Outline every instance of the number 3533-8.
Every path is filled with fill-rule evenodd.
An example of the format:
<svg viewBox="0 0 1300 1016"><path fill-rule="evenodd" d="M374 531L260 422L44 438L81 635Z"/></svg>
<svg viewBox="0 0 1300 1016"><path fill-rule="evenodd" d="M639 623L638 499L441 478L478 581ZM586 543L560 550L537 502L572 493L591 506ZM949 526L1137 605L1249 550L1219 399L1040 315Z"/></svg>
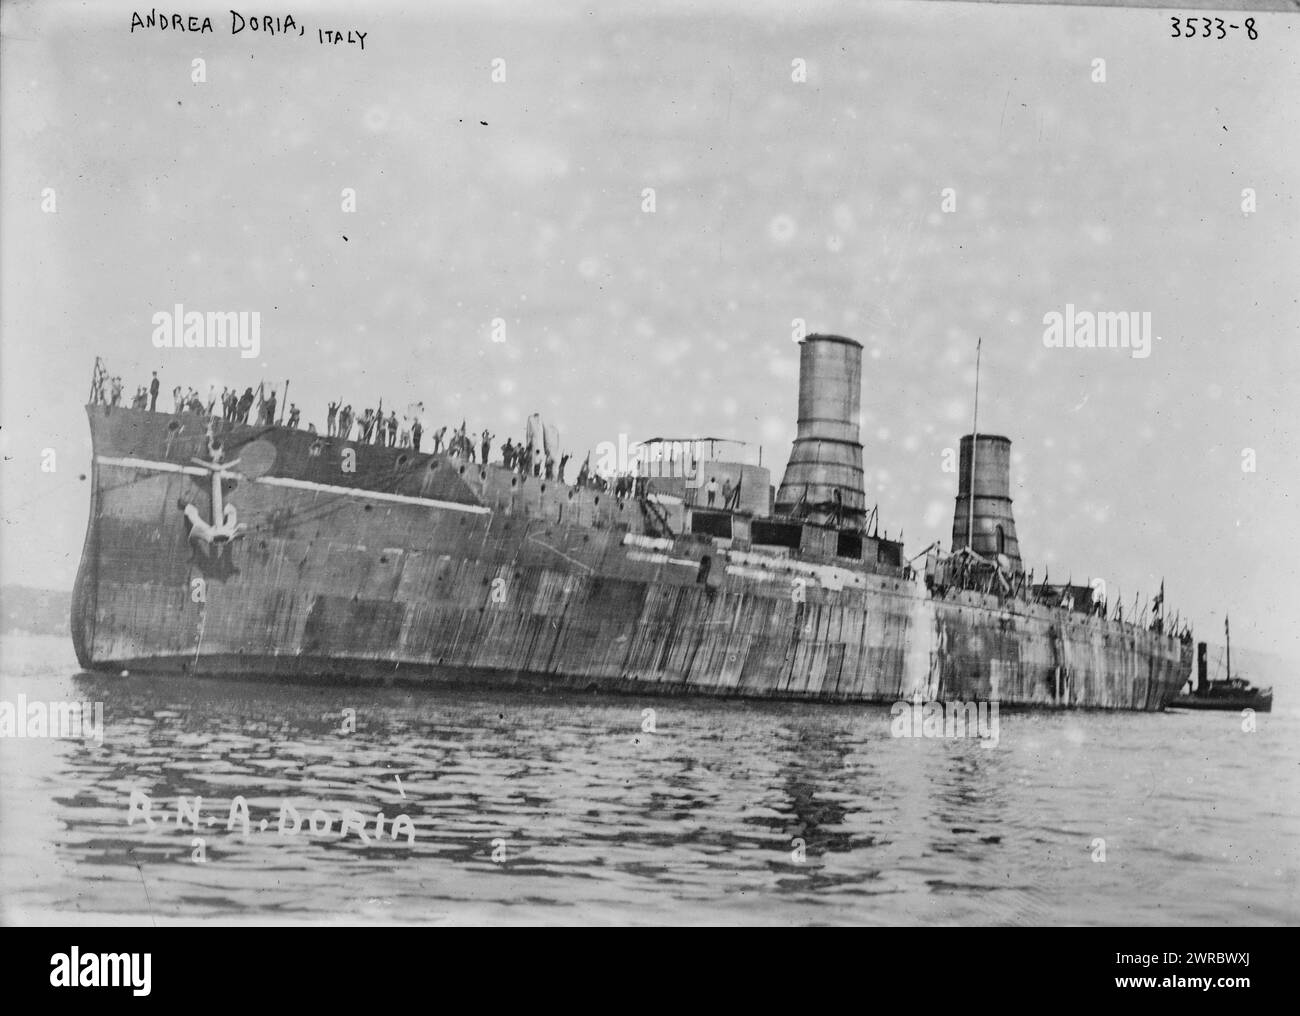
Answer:
<svg viewBox="0 0 1300 1016"><path fill-rule="evenodd" d="M1251 41L1257 39L1258 35L1253 18L1246 18L1242 24L1227 23L1221 18L1193 17L1185 18L1171 17L1172 38L1180 37L1187 38L1195 37L1225 39L1229 31L1244 30Z"/></svg>

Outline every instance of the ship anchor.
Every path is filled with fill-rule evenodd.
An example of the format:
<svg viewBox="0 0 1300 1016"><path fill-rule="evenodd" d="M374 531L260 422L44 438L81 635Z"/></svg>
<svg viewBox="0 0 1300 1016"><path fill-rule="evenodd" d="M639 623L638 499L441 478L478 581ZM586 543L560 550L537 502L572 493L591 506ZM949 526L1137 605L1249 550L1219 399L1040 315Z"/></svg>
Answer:
<svg viewBox="0 0 1300 1016"><path fill-rule="evenodd" d="M221 449L210 441L209 448L213 461L192 458L195 464L209 470L211 479L212 523L208 523L192 503L184 506L183 511L191 526L190 540L200 539L211 546L222 547L243 535L246 526L238 522L236 507L232 504L223 504L222 480L233 479L232 469L239 464L239 460L223 464Z"/></svg>

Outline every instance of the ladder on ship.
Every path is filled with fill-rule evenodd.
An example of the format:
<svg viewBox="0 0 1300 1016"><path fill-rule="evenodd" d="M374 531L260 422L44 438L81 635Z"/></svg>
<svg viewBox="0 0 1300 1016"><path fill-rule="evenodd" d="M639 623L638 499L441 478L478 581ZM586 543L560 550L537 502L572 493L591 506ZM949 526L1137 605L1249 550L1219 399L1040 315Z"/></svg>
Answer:
<svg viewBox="0 0 1300 1016"><path fill-rule="evenodd" d="M646 532L656 537L676 538L668 522L668 514L661 504L650 500L648 495L640 495L637 500L641 510Z"/></svg>

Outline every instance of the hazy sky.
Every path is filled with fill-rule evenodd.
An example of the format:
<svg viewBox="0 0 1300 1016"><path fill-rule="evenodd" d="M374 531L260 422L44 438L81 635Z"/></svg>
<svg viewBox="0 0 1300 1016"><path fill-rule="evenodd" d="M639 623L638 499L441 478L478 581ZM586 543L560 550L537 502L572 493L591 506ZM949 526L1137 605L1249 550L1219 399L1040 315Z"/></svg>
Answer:
<svg viewBox="0 0 1300 1016"><path fill-rule="evenodd" d="M131 29L130 3L6 4L0 86L3 581L70 586L86 528L89 442L83 407L96 354L133 389L159 368L164 386L293 381L289 397L320 425L331 396L363 405L424 399L432 421L521 436L528 412L547 414L578 458L599 441L672 432L726 434L761 444L777 483L794 435L798 355L791 320L862 340L866 497L913 552L949 535L956 478L941 465L970 423L975 338L983 336L981 429L1012 438L1015 510L1025 563L1059 581L1102 575L1127 603L1166 582L1167 601L1216 639L1227 606L1242 644L1299 655L1300 379L1296 170L1300 162L1300 19L1255 13L1256 38L1171 38L1170 13L1111 9L913 3L673 5L637 15L565 3L282 5L306 34L231 33L230 7L185 7L212 16L214 34ZM151 316L180 302L191 310L261 312L261 359L226 350L154 350ZM1152 354L1044 347L1044 314L1077 309L1151 313ZM321 46L318 29L366 31L365 46ZM44 448L56 450L57 472L41 472ZM506 320L506 342L490 340L494 318ZM344 188L356 190L356 212L342 211Z"/></svg>

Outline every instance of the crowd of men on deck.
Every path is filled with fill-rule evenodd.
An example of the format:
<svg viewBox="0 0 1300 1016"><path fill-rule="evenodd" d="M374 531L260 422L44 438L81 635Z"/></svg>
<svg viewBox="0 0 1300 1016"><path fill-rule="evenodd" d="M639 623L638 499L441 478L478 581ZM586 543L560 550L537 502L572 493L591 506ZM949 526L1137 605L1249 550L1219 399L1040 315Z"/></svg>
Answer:
<svg viewBox="0 0 1300 1016"><path fill-rule="evenodd" d="M177 386L172 389L173 413L222 418L230 424L249 424L251 418L257 427L282 426L299 430L302 412L293 402L287 406L287 420L279 407L276 390L261 383L256 390L247 386L241 395L236 387L223 387L219 397L213 385L205 399L195 388ZM411 412L400 417L391 409L385 414L381 399L376 407L358 411L340 399L328 402L325 436L358 443L421 451L426 431L419 414L424 404L417 403ZM565 474L572 455L565 453L557 461L549 450L509 438L499 447L501 464L508 470L566 484ZM464 420L459 428L443 426L431 432L429 452L457 456L471 462L488 463L495 435L485 428L478 435L469 431ZM644 479L630 474L607 478L591 471L589 454L579 470L573 486L614 493L619 499L644 492ZM122 378L105 374L96 378L91 400L113 406L124 404ZM157 413L161 383L155 370L148 385L138 385L130 407ZM315 424L307 423L307 433L318 434Z"/></svg>
<svg viewBox="0 0 1300 1016"><path fill-rule="evenodd" d="M224 387L218 397L213 385L205 400L195 388L177 386L172 389L173 413L212 417L218 415L230 424L249 424L251 418L256 426L300 429L301 411L293 402L287 406L287 418L279 408L276 390L263 384L239 393L237 387ZM400 418L394 409L385 414L382 402L358 412L340 399L329 401L326 417L326 436L356 443L421 451L426 431L420 416L424 404L416 403ZM565 453L557 461L548 449L507 438L499 448L501 465L521 475L568 483L565 474L572 455ZM431 432L429 452L457 456L469 462L488 463L495 435L486 428L474 435L463 420L460 428L441 427ZM612 494L620 500L645 496L648 479L630 472L608 477L591 470L589 453L579 469L572 486ZM123 379L97 370L91 400L116 407L123 403ZM155 370L148 385L138 385L130 407L156 412L162 385ZM720 487L712 477L704 489L708 504L713 507L720 492L722 505L732 508L733 496L729 479ZM318 434L315 424L307 423L307 433Z"/></svg>

